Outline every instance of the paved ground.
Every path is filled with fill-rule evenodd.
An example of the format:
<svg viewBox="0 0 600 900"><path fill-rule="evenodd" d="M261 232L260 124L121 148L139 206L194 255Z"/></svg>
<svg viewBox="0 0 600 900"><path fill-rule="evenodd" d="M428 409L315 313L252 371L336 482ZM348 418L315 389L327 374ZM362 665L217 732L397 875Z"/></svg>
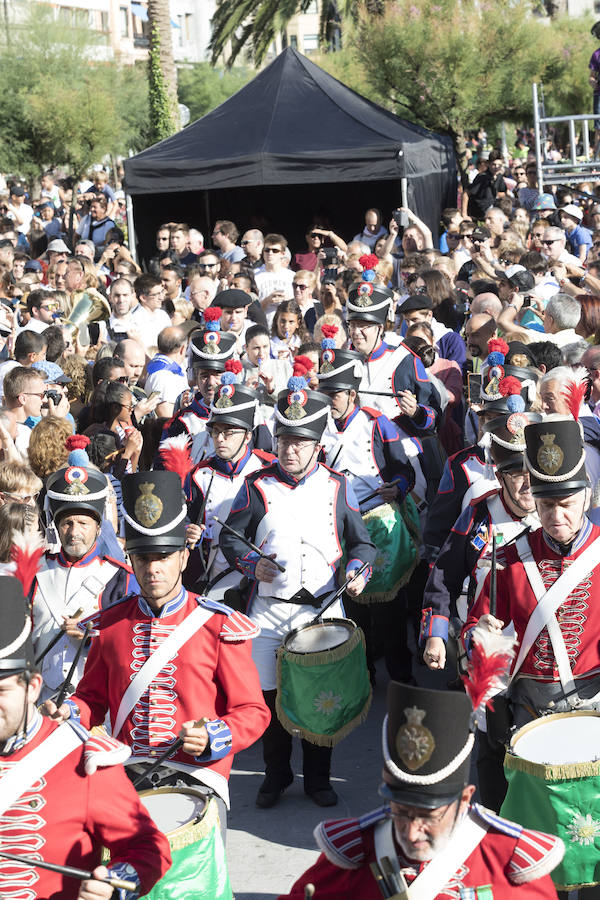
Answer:
<svg viewBox="0 0 600 900"><path fill-rule="evenodd" d="M278 805L268 810L258 810L255 805L255 797L264 774L260 743L237 755L230 782L232 809L228 818L227 852L232 887L237 900L261 900L274 897L289 890L296 879L317 857L312 831L322 818L334 818L360 814L377 807L380 803L377 792L382 768L381 727L385 712L385 699L388 679L381 662L378 666L378 682L367 722L358 728L333 750L332 783L340 798L337 806L327 810L318 808L304 795L302 777L297 775L293 785L287 789ZM420 683L429 687L443 687L449 676L434 674L420 668L417 677ZM295 742L293 765L294 771L301 771L300 742Z"/></svg>

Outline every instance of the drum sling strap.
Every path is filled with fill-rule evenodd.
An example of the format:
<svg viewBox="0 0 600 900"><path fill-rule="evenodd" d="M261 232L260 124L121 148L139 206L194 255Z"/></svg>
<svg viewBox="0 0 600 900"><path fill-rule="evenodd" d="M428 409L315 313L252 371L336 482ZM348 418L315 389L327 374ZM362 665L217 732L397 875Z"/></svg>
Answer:
<svg viewBox="0 0 600 900"><path fill-rule="evenodd" d="M482 821L470 810L459 825L455 828L446 847L438 853L434 857L400 896L404 900L434 900L451 878L474 851L484 838L489 828L488 824ZM375 851L379 862L385 855L392 861L397 858L392 835L392 823L389 819L378 824L375 829Z"/></svg>
<svg viewBox="0 0 600 900"><path fill-rule="evenodd" d="M516 541L516 547L532 590L537 600L537 604L528 622L510 680L514 679L538 636L545 627L547 628L557 666L562 689L571 707L576 708L582 703L576 691L570 663L564 639L555 614L559 607L574 589L594 568L597 564L600 547L600 538L596 538L593 542L562 574L547 591L540 574L527 539L524 535Z"/></svg>
<svg viewBox="0 0 600 900"><path fill-rule="evenodd" d="M0 782L0 816L19 798L47 773L84 742L83 738L77 732L69 723L65 722L52 732L41 744L2 775Z"/></svg>
<svg viewBox="0 0 600 900"><path fill-rule="evenodd" d="M127 718L154 678L171 659L175 656L178 651L213 615L212 611L199 605L192 613L185 618L156 650L149 657L130 683L121 700L112 730L112 737L117 738Z"/></svg>

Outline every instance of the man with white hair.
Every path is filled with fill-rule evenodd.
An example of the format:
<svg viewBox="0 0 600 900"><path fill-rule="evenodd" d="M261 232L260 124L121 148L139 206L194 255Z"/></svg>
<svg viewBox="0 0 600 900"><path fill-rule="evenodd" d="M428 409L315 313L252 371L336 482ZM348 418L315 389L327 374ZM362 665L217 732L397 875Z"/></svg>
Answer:
<svg viewBox="0 0 600 900"><path fill-rule="evenodd" d="M539 388L543 411L548 414L571 415L566 391L569 384L575 380L580 380L588 375L584 368L574 370L566 366L559 366L552 369L542 377ZM585 466L593 489L595 489L600 479L600 421L593 414L586 403L582 402L578 415L580 424L583 430L583 437L585 444ZM589 516L593 521L600 520L600 511L591 510Z"/></svg>
<svg viewBox="0 0 600 900"><path fill-rule="evenodd" d="M575 330L580 318L581 308L578 300L566 294L559 292L550 299L546 307L543 323L547 339L552 341L561 348L569 344L580 341L580 337Z"/></svg>
<svg viewBox="0 0 600 900"><path fill-rule="evenodd" d="M545 229L541 243L544 255L547 257L550 263L561 262L567 266L567 268L572 270L573 274L579 274L580 278L584 273L580 261L577 257L569 253L566 248L566 235L562 228L554 226L550 226Z"/></svg>
<svg viewBox="0 0 600 900"><path fill-rule="evenodd" d="M203 324L202 312L211 305L216 295L219 285L217 281L208 276L196 274L190 280L185 294L194 307L194 311L192 315L192 320Z"/></svg>

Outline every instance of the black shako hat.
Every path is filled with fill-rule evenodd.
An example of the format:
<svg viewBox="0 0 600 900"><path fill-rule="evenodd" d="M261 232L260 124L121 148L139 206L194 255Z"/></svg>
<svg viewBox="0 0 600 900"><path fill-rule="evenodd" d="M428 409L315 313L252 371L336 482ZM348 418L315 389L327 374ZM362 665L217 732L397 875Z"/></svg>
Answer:
<svg viewBox="0 0 600 900"><path fill-rule="evenodd" d="M255 414L260 401L257 392L250 387L233 382L231 383L222 383L217 389L211 408L211 414L207 424L208 428L216 424L222 424L242 428L248 431L253 431Z"/></svg>
<svg viewBox="0 0 600 900"><path fill-rule="evenodd" d="M187 510L181 484L181 478L175 471L154 470L124 476L122 483L123 505L123 513L125 528L126 550L131 553L171 553L185 548L186 514Z"/></svg>
<svg viewBox="0 0 600 900"><path fill-rule="evenodd" d="M342 390L358 390L364 371L363 356L356 351L333 348L327 348L322 351L320 370L318 376L320 390L328 394Z"/></svg>
<svg viewBox="0 0 600 900"><path fill-rule="evenodd" d="M203 317L207 327L200 332L193 335L190 342L190 346L192 353L192 363L194 367L201 368L217 372L225 372L225 362L233 356L237 337L231 332L222 332L220 329L221 307L212 306L203 311Z"/></svg>
<svg viewBox="0 0 600 900"><path fill-rule="evenodd" d="M106 478L100 471L80 465L72 465L62 468L49 477L47 483L47 493L51 515L56 523L64 515L70 515L79 511L92 515L100 524L104 514L106 499L108 495L108 486Z"/></svg>
<svg viewBox="0 0 600 900"><path fill-rule="evenodd" d="M35 655L31 635L32 628L31 613L20 582L17 578L8 576L0 576L0 679L34 668L35 662Z"/></svg>
<svg viewBox="0 0 600 900"><path fill-rule="evenodd" d="M384 286L373 282L364 280L353 286L349 292L346 307L348 321L359 320L382 325L386 322L390 312L393 299L393 292Z"/></svg>
<svg viewBox="0 0 600 900"><path fill-rule="evenodd" d="M424 689L391 681L388 686L387 701L387 714L384 720L382 737L384 758L383 781L378 793L387 799L412 806L434 809L448 804L459 797L469 780L470 757L474 742L474 733L470 730L473 710L470 700L464 693Z"/></svg>
<svg viewBox="0 0 600 900"><path fill-rule="evenodd" d="M482 431L490 436L489 450L493 461L500 472L515 470L522 471L525 467L524 455L525 445L524 428L530 424L541 422L543 418L542 414L523 411L498 416L486 424Z"/></svg>
<svg viewBox="0 0 600 900"><path fill-rule="evenodd" d="M326 394L303 387L296 387L291 383L295 380L291 378L287 389L279 393L276 405L274 409L275 421L275 436L292 435L319 441L324 431L331 402L330 398Z"/></svg>
<svg viewBox="0 0 600 900"><path fill-rule="evenodd" d="M526 445L525 456L526 465L530 473L531 491L534 496L547 497L560 497L575 493L591 485L585 467L585 449L581 425L570 416L550 415L544 417L542 422L525 426L524 433Z"/></svg>

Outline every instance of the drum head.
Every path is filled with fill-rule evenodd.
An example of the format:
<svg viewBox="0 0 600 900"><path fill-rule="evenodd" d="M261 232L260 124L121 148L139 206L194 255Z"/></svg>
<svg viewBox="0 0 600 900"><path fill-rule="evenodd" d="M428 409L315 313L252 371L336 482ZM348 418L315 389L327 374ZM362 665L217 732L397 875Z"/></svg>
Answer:
<svg viewBox="0 0 600 900"><path fill-rule="evenodd" d="M343 644L349 639L355 629L354 625L350 620L338 619L333 619L302 627L288 635L284 642L285 649L289 652L301 654L330 650Z"/></svg>
<svg viewBox="0 0 600 900"><path fill-rule="evenodd" d="M204 813L207 801L204 795L191 789L180 789L167 787L141 792L139 796L141 801L159 829L165 834L169 835L190 824L201 820Z"/></svg>
<svg viewBox="0 0 600 900"><path fill-rule="evenodd" d="M537 763L551 765L590 762L598 759L600 755L600 714L593 711L555 714L529 723L519 730L511 739L511 749L520 758Z"/></svg>

